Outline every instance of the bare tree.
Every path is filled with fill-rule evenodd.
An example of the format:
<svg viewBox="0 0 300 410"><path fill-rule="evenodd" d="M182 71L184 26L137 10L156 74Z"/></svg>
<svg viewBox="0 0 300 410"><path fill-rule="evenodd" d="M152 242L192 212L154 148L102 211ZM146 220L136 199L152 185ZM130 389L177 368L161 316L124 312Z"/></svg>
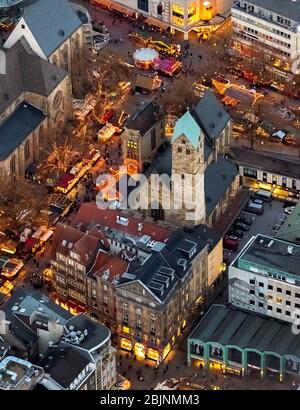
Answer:
<svg viewBox="0 0 300 410"><path fill-rule="evenodd" d="M1 179L0 202L1 213L0 222L0 230L7 228L18 230L20 226L38 226L40 221L40 211L47 206L46 200L47 196L46 188L42 185L29 182L24 179L15 179Z"/></svg>
<svg viewBox="0 0 300 410"><path fill-rule="evenodd" d="M94 94L98 100L98 111L100 104L103 108L110 104L118 104L129 88L125 86L133 80L133 71L125 62L124 58L113 50L114 49L106 48L96 54L92 54L89 50L85 55L83 63L84 68L83 69L84 74L83 83L83 91L84 95L88 93Z"/></svg>
<svg viewBox="0 0 300 410"><path fill-rule="evenodd" d="M184 113L187 107L191 107L197 102L199 98L192 92L194 81L189 77L182 76L182 77L178 79L174 79L172 83L168 87L165 92L161 93L158 99L159 104L161 105L164 111L167 115L171 115L179 117Z"/></svg>

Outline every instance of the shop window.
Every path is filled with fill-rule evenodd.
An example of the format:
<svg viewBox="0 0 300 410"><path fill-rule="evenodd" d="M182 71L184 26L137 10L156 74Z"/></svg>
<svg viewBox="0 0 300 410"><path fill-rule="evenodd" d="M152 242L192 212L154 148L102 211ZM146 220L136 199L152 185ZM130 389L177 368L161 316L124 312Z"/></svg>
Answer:
<svg viewBox="0 0 300 410"><path fill-rule="evenodd" d="M244 171L244 176L252 178L257 179L257 171L250 168L246 168L245 166Z"/></svg>
<svg viewBox="0 0 300 410"><path fill-rule="evenodd" d="M149 11L149 1L147 0L138 0L138 9L148 13Z"/></svg>

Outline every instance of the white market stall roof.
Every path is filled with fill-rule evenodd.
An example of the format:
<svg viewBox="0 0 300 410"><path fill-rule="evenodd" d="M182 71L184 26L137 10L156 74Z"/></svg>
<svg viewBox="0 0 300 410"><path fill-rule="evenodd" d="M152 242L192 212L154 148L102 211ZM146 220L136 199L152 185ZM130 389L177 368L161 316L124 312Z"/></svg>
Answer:
<svg viewBox="0 0 300 410"><path fill-rule="evenodd" d="M137 61L143 61L148 62L153 61L159 57L159 55L157 51L153 49L149 48L142 48L137 50L136 50L133 55L134 60Z"/></svg>

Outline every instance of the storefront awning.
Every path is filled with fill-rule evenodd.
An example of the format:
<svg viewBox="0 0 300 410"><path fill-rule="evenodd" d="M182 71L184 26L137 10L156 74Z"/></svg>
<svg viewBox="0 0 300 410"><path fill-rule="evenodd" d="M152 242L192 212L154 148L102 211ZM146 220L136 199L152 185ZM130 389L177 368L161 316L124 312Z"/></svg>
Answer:
<svg viewBox="0 0 300 410"><path fill-rule="evenodd" d="M114 2L114 3L111 4L111 8L124 14L129 16L133 15L134 11L120 4Z"/></svg>
<svg viewBox="0 0 300 410"><path fill-rule="evenodd" d="M169 29L168 28L169 26L170 25L158 19L150 17L148 17L147 19L146 17L145 23L155 26L163 30Z"/></svg>
<svg viewBox="0 0 300 410"><path fill-rule="evenodd" d="M112 6L112 1L108 0L93 0L89 3L93 6L105 6L109 8Z"/></svg>

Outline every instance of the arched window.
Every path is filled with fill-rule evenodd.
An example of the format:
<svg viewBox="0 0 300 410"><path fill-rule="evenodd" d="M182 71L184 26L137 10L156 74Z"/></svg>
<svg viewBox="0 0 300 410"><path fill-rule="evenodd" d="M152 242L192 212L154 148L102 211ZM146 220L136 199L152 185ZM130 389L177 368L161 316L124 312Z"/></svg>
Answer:
<svg viewBox="0 0 300 410"><path fill-rule="evenodd" d="M61 61L61 65L60 63L61 68L62 68L67 71L69 70L69 52L68 47L66 44L62 50L61 51L61 55L60 57Z"/></svg>
<svg viewBox="0 0 300 410"><path fill-rule="evenodd" d="M13 174L17 173L16 172L16 156L15 154L11 157L10 162L10 172Z"/></svg>
<svg viewBox="0 0 300 410"><path fill-rule="evenodd" d="M30 157L30 140L28 140L30 139L26 140L24 149L24 153L25 161L27 161Z"/></svg>
<svg viewBox="0 0 300 410"><path fill-rule="evenodd" d="M57 66L58 66L58 59L56 55L55 54L52 58L52 63Z"/></svg>

